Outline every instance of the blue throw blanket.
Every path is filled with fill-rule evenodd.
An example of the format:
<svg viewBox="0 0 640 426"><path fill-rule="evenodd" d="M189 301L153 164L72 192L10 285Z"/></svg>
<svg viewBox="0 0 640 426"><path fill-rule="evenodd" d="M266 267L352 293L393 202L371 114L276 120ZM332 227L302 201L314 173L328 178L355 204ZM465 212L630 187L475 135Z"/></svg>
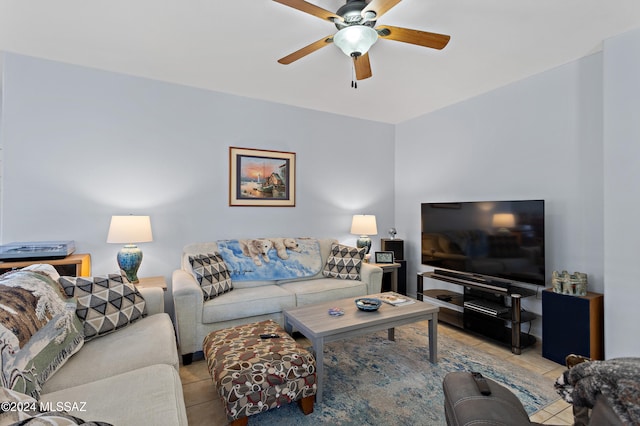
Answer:
<svg viewBox="0 0 640 426"><path fill-rule="evenodd" d="M217 240L218 250L225 262L230 273L232 281L249 281L278 280L310 277L320 272L322 268L322 262L319 243L316 239L306 238L255 238L257 239L234 240Z"/></svg>

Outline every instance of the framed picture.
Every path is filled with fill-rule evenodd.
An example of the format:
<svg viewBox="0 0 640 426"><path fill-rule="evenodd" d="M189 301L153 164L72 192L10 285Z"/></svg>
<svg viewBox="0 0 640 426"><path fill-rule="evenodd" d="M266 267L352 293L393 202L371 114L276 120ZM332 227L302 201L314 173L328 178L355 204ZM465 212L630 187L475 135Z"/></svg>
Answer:
<svg viewBox="0 0 640 426"><path fill-rule="evenodd" d="M229 206L257 206L280 207L295 207L295 175L296 157L295 153L234 147L230 147L230 165Z"/></svg>
<svg viewBox="0 0 640 426"><path fill-rule="evenodd" d="M375 263L385 264L388 263L394 263L394 252L390 251L383 251L379 252L375 252Z"/></svg>

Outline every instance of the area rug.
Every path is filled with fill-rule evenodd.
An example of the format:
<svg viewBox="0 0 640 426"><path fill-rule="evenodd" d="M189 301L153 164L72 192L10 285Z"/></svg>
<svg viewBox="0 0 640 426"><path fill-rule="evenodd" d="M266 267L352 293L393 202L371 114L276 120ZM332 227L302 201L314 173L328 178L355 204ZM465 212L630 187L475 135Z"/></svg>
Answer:
<svg viewBox="0 0 640 426"><path fill-rule="evenodd" d="M323 402L314 406L314 412L306 417L296 403L250 417L251 425L317 425L321 424L342 425L446 425L444 413L443 378L449 371L477 371L511 389L521 401L530 415L559 398L553 387L553 381L540 375L503 360L498 359L485 352L459 342L441 333L438 336L438 364L428 362L427 333L427 322L396 328L395 342L388 341L386 331L325 345L325 376Z"/></svg>

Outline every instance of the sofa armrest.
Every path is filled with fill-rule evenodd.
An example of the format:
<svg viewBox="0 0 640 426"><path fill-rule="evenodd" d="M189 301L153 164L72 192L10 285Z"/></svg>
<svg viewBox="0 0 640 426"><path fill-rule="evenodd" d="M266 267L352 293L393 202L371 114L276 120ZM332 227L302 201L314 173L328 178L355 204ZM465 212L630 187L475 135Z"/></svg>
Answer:
<svg viewBox="0 0 640 426"><path fill-rule="evenodd" d="M164 305L164 289L157 287L137 287L137 289L145 300L146 309L148 315L151 315L165 312Z"/></svg>
<svg viewBox="0 0 640 426"><path fill-rule="evenodd" d="M382 282L383 270L379 267L366 263L362 263L360 272L361 276L361 280L367 284L367 294L373 294L380 293L382 288Z"/></svg>
<svg viewBox="0 0 640 426"><path fill-rule="evenodd" d="M172 278L172 291L174 304L176 327L179 346L181 355L190 354L200 350L202 342L196 342L197 330L198 325L202 323L202 316L204 300L201 288L193 276L185 270L174 270Z"/></svg>

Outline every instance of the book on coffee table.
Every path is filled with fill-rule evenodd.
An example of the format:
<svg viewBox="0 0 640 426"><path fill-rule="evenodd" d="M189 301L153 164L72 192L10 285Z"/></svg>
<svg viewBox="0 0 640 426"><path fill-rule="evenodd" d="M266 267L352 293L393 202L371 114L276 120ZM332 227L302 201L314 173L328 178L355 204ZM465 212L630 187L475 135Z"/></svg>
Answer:
<svg viewBox="0 0 640 426"><path fill-rule="evenodd" d="M384 302L396 306L400 306L415 303L415 300L405 296L392 292L387 292L380 294L379 299Z"/></svg>

